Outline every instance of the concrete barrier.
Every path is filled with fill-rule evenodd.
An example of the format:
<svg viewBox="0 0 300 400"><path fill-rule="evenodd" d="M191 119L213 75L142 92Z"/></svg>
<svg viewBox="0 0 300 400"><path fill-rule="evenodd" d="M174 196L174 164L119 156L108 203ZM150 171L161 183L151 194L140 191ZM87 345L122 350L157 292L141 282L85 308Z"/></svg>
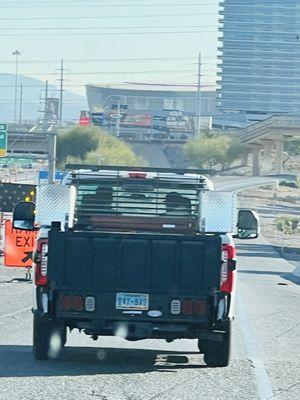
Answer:
<svg viewBox="0 0 300 400"><path fill-rule="evenodd" d="M292 274L296 277L300 279L300 262L299 262Z"/></svg>

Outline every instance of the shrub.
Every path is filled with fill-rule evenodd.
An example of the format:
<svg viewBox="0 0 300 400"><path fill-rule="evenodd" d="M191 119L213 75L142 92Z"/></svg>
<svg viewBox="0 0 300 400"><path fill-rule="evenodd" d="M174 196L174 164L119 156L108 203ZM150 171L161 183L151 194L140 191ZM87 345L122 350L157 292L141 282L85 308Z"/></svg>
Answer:
<svg viewBox="0 0 300 400"><path fill-rule="evenodd" d="M299 228L300 221L300 217L288 216L281 216L276 218L276 226L279 231L289 234L295 233Z"/></svg>

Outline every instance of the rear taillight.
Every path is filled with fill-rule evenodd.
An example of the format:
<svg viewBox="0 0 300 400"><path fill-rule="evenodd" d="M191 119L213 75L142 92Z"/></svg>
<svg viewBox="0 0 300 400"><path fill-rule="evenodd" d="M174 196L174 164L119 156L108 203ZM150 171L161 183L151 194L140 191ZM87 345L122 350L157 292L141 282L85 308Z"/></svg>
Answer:
<svg viewBox="0 0 300 400"><path fill-rule="evenodd" d="M205 315L207 313L206 304L207 304L205 300L197 300L193 302L193 315Z"/></svg>
<svg viewBox="0 0 300 400"><path fill-rule="evenodd" d="M220 277L220 288L221 292L230 293L233 291L235 283L236 258L236 250L234 244L227 244L222 246L222 261Z"/></svg>
<svg viewBox="0 0 300 400"><path fill-rule="evenodd" d="M86 297L79 295L61 295L59 300L60 304L60 307L62 311L67 312L73 311L78 312L86 311L90 312L94 312L96 308L96 300L94 296L86 296Z"/></svg>
<svg viewBox="0 0 300 400"><path fill-rule="evenodd" d="M37 242L37 246L36 251L34 255L35 273L35 284L38 286L45 286L47 283L47 273L48 251L48 240L46 239L39 239Z"/></svg>
<svg viewBox="0 0 300 400"><path fill-rule="evenodd" d="M182 303L181 311L183 315L188 316L193 315L193 302L190 300L184 300Z"/></svg>
<svg viewBox="0 0 300 400"><path fill-rule="evenodd" d="M172 315L193 316L203 316L207 314L207 301L203 299L199 299L193 300L189 299L179 300L175 299L177 300L172 300L170 304L170 311Z"/></svg>
<svg viewBox="0 0 300 400"><path fill-rule="evenodd" d="M83 297L78 295L73 297L73 308L74 310L79 312L84 310L84 308L85 302Z"/></svg>

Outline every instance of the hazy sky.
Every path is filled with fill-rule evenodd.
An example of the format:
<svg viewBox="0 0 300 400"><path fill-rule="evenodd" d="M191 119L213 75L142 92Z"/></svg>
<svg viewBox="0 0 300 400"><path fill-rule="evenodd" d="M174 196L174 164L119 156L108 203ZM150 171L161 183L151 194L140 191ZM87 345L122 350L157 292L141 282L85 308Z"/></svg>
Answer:
<svg viewBox="0 0 300 400"><path fill-rule="evenodd" d="M114 84L127 81L155 83L197 83L197 55L200 50L203 58L202 83L215 83L216 61L218 6L218 0L5 0L0 0L0 46L1 50L0 73L14 73L15 67L13 52L16 48L21 51L19 70L21 74L32 76L43 80L48 79L52 83L57 83L60 59L65 58L66 77L66 85L78 93L84 93L84 83ZM128 61L123 59L144 59L147 58L185 58L180 60L152 60ZM106 59L120 59L112 62ZM103 61L89 61L96 59Z"/></svg>

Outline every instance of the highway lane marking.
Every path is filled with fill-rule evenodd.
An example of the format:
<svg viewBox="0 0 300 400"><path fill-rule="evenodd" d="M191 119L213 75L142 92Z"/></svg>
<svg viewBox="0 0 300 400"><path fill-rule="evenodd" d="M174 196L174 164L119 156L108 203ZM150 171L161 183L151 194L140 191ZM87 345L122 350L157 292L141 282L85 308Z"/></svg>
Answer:
<svg viewBox="0 0 300 400"><path fill-rule="evenodd" d="M265 400L271 398L274 394L272 387L271 381L266 370L264 363L260 354L260 345L255 335L250 322L242 295L238 292L238 298L236 304L238 311L238 318L241 328L243 335L246 351L248 357L252 364L256 381L257 388L259 397L260 400Z"/></svg>
<svg viewBox="0 0 300 400"><path fill-rule="evenodd" d="M12 317L25 311L31 310L30 309L31 305L27 305L27 306L21 309L15 311L11 313L0 315L0 319L4 319L10 317Z"/></svg>

